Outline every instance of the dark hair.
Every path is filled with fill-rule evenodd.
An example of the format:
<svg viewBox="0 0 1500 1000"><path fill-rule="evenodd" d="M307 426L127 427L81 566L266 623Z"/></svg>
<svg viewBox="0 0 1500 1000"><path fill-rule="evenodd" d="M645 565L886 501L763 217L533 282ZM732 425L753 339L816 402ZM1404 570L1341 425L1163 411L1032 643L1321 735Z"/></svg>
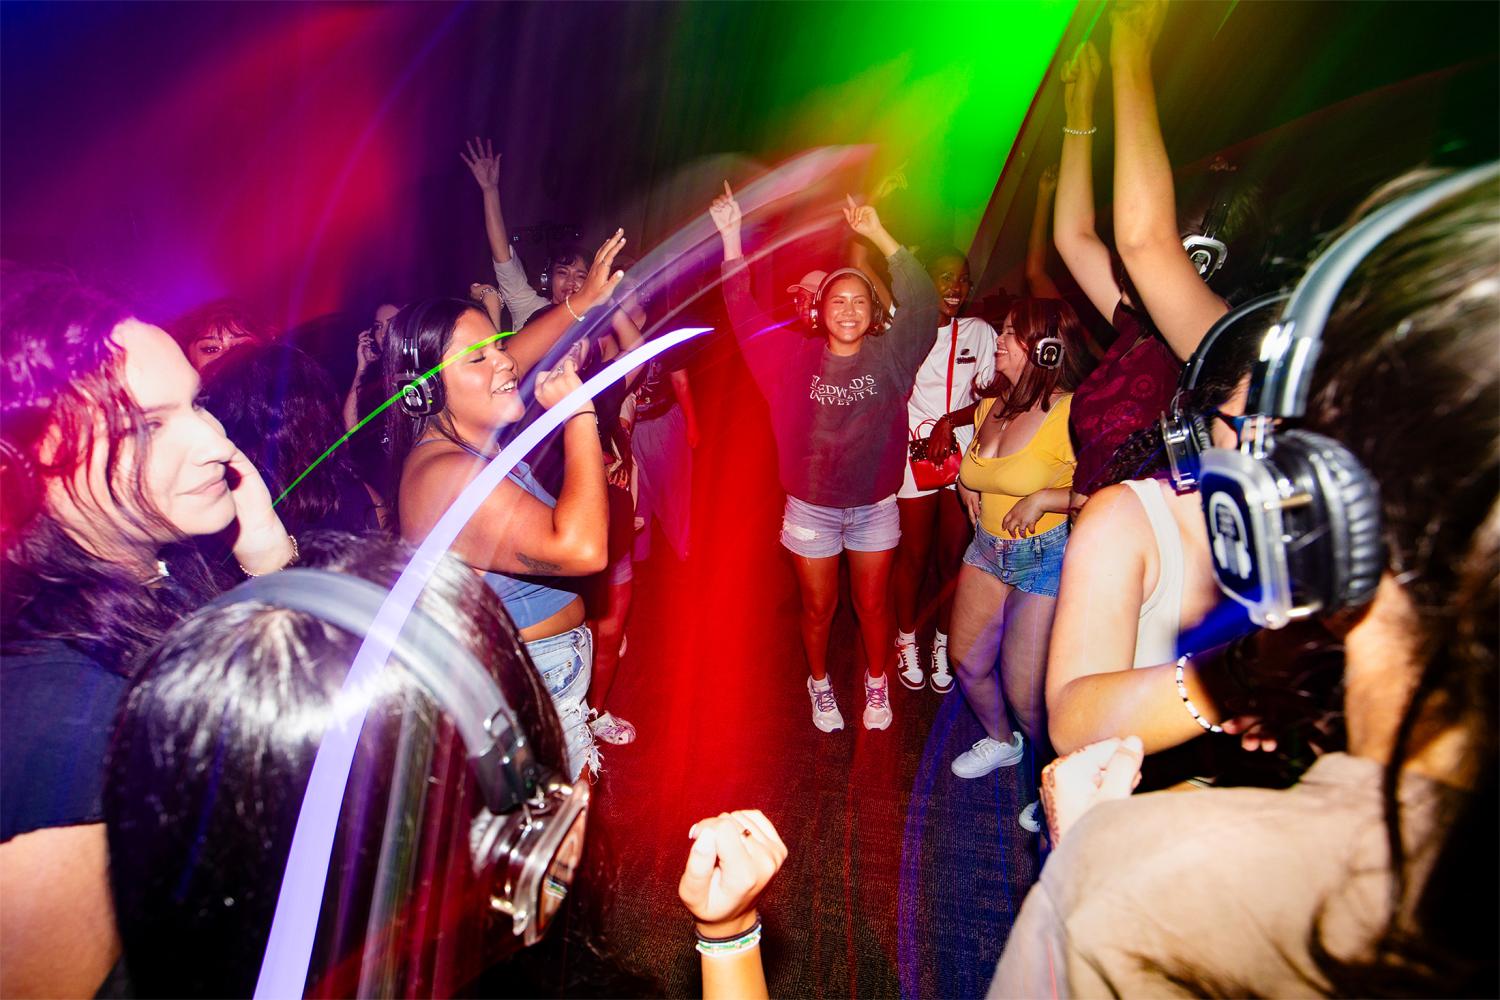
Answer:
<svg viewBox="0 0 1500 1000"><path fill-rule="evenodd" d="M338 393L329 377L312 357L291 345L246 345L237 346L225 357L234 363L212 365L205 379L205 405L224 426L227 436L239 445L261 475L273 498L278 497L344 434ZM342 446L320 462L276 507L287 531L296 536L336 514L353 530L359 512L340 510L340 498L359 479L346 451Z"/></svg>
<svg viewBox="0 0 1500 1000"><path fill-rule="evenodd" d="M1251 284L1262 270L1268 229L1265 207L1267 198L1261 186L1239 174L1238 167L1216 158L1207 170L1197 191L1186 203L1180 218L1184 221L1184 233L1204 234L1210 228L1214 237L1225 245L1227 253L1224 263L1208 282L1212 289L1232 302L1241 301L1258 291Z"/></svg>
<svg viewBox="0 0 1500 1000"><path fill-rule="evenodd" d="M958 259L966 269L970 267L969 259L965 253L952 246L942 246L929 251L924 252L923 257L925 268L930 274L939 262L948 259Z"/></svg>
<svg viewBox="0 0 1500 1000"><path fill-rule="evenodd" d="M387 345L382 355L384 390L388 399L397 394L399 381L411 362L404 345L415 343L418 373L429 371L439 363L450 346L455 328L464 314L471 311L489 318L473 301L455 298L432 298L412 303L401 310L391 321ZM401 466L414 445L432 428L456 443L461 443L445 405L438 413L422 417L407 416L396 403L387 410L386 423L390 465L384 486L393 524L399 522L398 498Z"/></svg>
<svg viewBox="0 0 1500 1000"><path fill-rule="evenodd" d="M167 627L215 590L204 562L189 546L168 545L163 551L172 575L148 585L126 569L83 549L48 506L47 491L55 484L83 507L98 507L98 499L79 494L77 474L89 461L101 433L107 446L105 469L108 497L127 528L153 538L183 539L145 494L142 467L151 443L144 416L125 386L123 352L110 334L133 313L118 300L85 286L67 272L20 269L7 264L0 272L0 372L0 542L3 546L3 569L0 573L0 619L4 649L17 651L39 640L62 640L109 669L123 673L154 644Z"/></svg>
<svg viewBox="0 0 1500 1000"><path fill-rule="evenodd" d="M1258 356L1262 336L1281 308L1280 301L1267 306L1264 315L1259 311L1242 319L1216 337L1202 357L1200 373L1192 390L1183 391L1178 400L1184 411L1195 414L1209 426L1244 382ZM1167 474L1168 462L1159 421L1129 434L1116 449L1109 460L1093 479L1092 492L1124 481L1160 477Z"/></svg>
<svg viewBox="0 0 1500 1000"><path fill-rule="evenodd" d="M1325 333L1306 425L1341 441L1378 481L1389 566L1415 610L1419 674L1401 719L1384 782L1385 819L1394 883L1391 914L1371 958L1349 963L1320 949L1320 928L1313 928L1315 954L1338 991L1353 995L1493 995L1498 975L1494 942L1500 933L1494 888L1500 881L1497 787L1497 608L1500 555L1500 365L1500 185L1492 179L1430 209L1372 252L1347 284ZM1401 770L1412 752L1418 720L1462 729L1477 775L1438 815L1434 831L1425 842L1406 843L1397 793ZM1430 873L1423 879L1407 864L1415 855L1431 859Z"/></svg>
<svg viewBox="0 0 1500 1000"><path fill-rule="evenodd" d="M273 340L273 330L246 303L232 298L220 298L186 312L165 327L185 352L199 339L216 331L227 331L248 337L262 344Z"/></svg>
<svg viewBox="0 0 1500 1000"><path fill-rule="evenodd" d="M1058 391L1073 391L1082 380L1082 361L1085 348L1079 319L1070 305L1063 300L1028 296L1012 299L1001 325L1010 324L1017 339L1027 354L1027 364L1019 382L1013 385L998 369L987 386L975 382L974 391L978 397L997 399L1000 418L1007 418L1026 412L1040 403L1044 411L1051 409L1053 394ZM1044 336L1060 339L1064 346L1061 365L1051 369L1040 367L1031 358L1032 349Z"/></svg>
<svg viewBox="0 0 1500 1000"><path fill-rule="evenodd" d="M110 878L127 967L136 991L144 995L248 996L254 986L305 789L321 739L349 710L339 692L361 639L300 612L248 602L194 616L168 635L126 697L110 754L103 806L111 856L128 862L111 865ZM308 985L311 994L353 994L370 949L388 949L401 975L378 993L453 993L466 984L512 936L506 923L486 935L487 887L474 880L469 847L470 823L479 810L479 794L455 731L427 690L394 660L376 675L344 800ZM453 556L442 556L417 605L493 672L541 763L566 774L566 746L552 703L497 596ZM305 564L392 585L411 552L394 540L316 533L301 544ZM392 903L393 920L366 930L370 911L382 902ZM400 897L393 901L371 896L378 878ZM399 808L405 795L419 796L420 811ZM392 856L380 849L397 841L403 846Z"/></svg>

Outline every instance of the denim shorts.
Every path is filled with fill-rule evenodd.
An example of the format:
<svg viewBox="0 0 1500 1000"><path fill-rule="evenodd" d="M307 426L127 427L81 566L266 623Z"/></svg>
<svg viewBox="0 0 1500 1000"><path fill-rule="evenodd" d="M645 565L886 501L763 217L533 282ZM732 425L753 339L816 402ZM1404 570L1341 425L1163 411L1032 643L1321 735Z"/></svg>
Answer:
<svg viewBox="0 0 1500 1000"><path fill-rule="evenodd" d="M986 531L982 525L976 525L974 537L963 557L963 562L987 573L1004 583L1031 594L1048 597L1057 597L1065 550L1070 530L1069 524L1065 522L1041 534L1024 538L998 538Z"/></svg>
<svg viewBox="0 0 1500 1000"><path fill-rule="evenodd" d="M599 757L588 722L588 709L586 698L592 677L593 638L587 626L581 625L569 631L525 643L528 652L551 696L565 736L571 777L576 780L586 763L597 773L599 769Z"/></svg>
<svg viewBox="0 0 1500 1000"><path fill-rule="evenodd" d="M781 537L781 544L795 554L810 558L834 556L846 549L856 551L883 551L896 548L900 538L900 523L896 497L892 495L876 503L852 508L839 508L814 505L790 496L786 500Z"/></svg>

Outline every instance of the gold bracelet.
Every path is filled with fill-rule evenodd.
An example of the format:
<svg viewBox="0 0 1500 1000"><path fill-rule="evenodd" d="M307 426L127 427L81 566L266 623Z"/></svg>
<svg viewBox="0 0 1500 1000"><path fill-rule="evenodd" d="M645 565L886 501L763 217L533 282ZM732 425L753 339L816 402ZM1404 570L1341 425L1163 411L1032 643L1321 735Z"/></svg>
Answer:
<svg viewBox="0 0 1500 1000"><path fill-rule="evenodd" d="M289 560L277 569L284 569L298 563L300 556L300 551L296 538L288 533L288 538L291 544L292 554ZM264 574L257 574L250 571L241 563L237 561L237 565L241 572L247 577L253 578Z"/></svg>
<svg viewBox="0 0 1500 1000"><path fill-rule="evenodd" d="M571 296L565 296L564 304L568 311L576 321L583 321L583 316L574 311L570 303Z"/></svg>

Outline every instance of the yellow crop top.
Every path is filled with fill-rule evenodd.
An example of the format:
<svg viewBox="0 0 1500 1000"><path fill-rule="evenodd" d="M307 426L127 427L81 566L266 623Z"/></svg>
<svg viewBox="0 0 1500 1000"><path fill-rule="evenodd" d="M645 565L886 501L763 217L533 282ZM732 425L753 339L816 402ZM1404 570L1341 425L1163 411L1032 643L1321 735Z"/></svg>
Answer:
<svg viewBox="0 0 1500 1000"><path fill-rule="evenodd" d="M1054 403L1030 441L1020 451L998 458L978 457L979 438L978 430L995 404L995 399L981 400L975 415L976 434L962 462L959 479L965 487L981 494L981 523L985 530L999 538L1009 538L1002 528L1004 518L1020 499L1042 489L1071 487L1076 462L1069 434L1069 416L1073 394L1065 394ZM1047 531L1066 521L1066 514L1048 512L1037 522L1036 533Z"/></svg>

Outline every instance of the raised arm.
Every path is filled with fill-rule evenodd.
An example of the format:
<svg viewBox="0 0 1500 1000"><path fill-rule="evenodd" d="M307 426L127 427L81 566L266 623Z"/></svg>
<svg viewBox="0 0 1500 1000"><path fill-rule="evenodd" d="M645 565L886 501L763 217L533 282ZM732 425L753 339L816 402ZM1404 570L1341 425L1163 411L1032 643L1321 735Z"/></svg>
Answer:
<svg viewBox="0 0 1500 1000"><path fill-rule="evenodd" d="M1116 247L1151 319L1178 357L1185 360L1192 354L1211 325L1228 311L1227 304L1207 286L1184 251L1179 230L1171 168L1159 124L1151 67L1151 53L1165 14L1165 3L1158 0L1112 7L1111 61L1116 123L1115 187L1114 214Z"/></svg>
<svg viewBox="0 0 1500 1000"><path fill-rule="evenodd" d="M760 307L753 295L748 265L743 256L741 240L741 210L726 180L723 194L714 197L708 212L721 237L725 257L721 270L720 288L731 330L737 341L747 365L763 393L769 393L779 371L782 351L796 341L797 333L788 326L777 326L766 323L767 311Z"/></svg>
<svg viewBox="0 0 1500 1000"><path fill-rule="evenodd" d="M788 849L768 818L760 810L739 810L699 821L688 833L693 843L679 885L679 897L695 918L704 1000L750 1000L769 996L759 947L760 921L756 900L787 857Z"/></svg>
<svg viewBox="0 0 1500 1000"><path fill-rule="evenodd" d="M1037 197L1029 236L1025 266L1026 283L1030 294L1035 297L1062 298L1061 293L1048 274L1046 268L1049 220L1052 213L1052 205L1058 182L1058 167L1054 165L1046 168L1038 182Z"/></svg>
<svg viewBox="0 0 1500 1000"><path fill-rule="evenodd" d="M470 519L454 543L453 551L470 566L505 573L556 576L585 576L601 571L607 563L607 528L605 470L593 403L588 401L563 426L564 476L556 507L549 507L508 479L487 496L476 516ZM473 456L455 449L430 457L418 457L422 464L403 477L401 501L403 538L419 542L478 471ZM573 358L566 358L560 367L537 379L537 400L549 409L580 384Z"/></svg>
<svg viewBox="0 0 1500 1000"><path fill-rule="evenodd" d="M886 336L892 338L894 353L902 370L912 377L931 349L937 335L939 313L937 294L933 282L913 255L891 236L882 223L875 208L869 205L857 206L849 196L843 213L852 231L871 242L887 259L891 274L897 314Z"/></svg>
<svg viewBox="0 0 1500 1000"><path fill-rule="evenodd" d="M577 321L591 307L608 298L623 277L623 271L612 271L615 258L627 241L622 230L617 230L597 251L584 285L560 307L552 309L525 325L522 331L507 339L507 349L517 363L521 376L527 373Z"/></svg>
<svg viewBox="0 0 1500 1000"><path fill-rule="evenodd" d="M1097 492L1080 513L1068 543L1049 653L1046 690L1050 738L1058 754L1066 754L1102 739L1139 735L1148 754L1185 743L1204 732L1185 709L1175 684L1175 663L1132 669L1140 610L1144 599L1145 546L1151 544L1152 530L1143 508L1129 487L1116 485ZM1199 678L1197 665L1191 659L1185 667L1185 683L1195 706L1209 718L1218 722L1217 710Z"/></svg>
<svg viewBox="0 0 1500 1000"><path fill-rule="evenodd" d="M500 155L494 152L490 140L476 137L468 141L465 152L460 154L481 189L483 200L485 227L493 262L503 263L511 260L508 231L505 224L499 189L499 169Z"/></svg>
<svg viewBox="0 0 1500 1000"><path fill-rule="evenodd" d="M1057 184L1053 239L1063 261L1094 307L1108 320L1120 301L1121 291L1115 277L1109 249L1097 235L1092 176L1093 135L1097 130L1094 119L1095 92L1100 68L1099 54L1091 42L1084 42L1063 69L1066 121Z"/></svg>
<svg viewBox="0 0 1500 1000"><path fill-rule="evenodd" d="M358 335L356 353L356 370L343 404L342 414L346 431L353 429L359 421L358 404L359 391L371 366L378 358L373 329L367 328Z"/></svg>

